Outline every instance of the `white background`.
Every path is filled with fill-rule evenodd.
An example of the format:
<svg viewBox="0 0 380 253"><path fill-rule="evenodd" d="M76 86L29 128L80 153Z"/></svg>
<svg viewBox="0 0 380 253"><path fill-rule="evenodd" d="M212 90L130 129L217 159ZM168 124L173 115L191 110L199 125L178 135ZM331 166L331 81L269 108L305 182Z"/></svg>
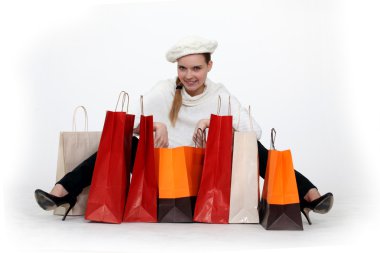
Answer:
<svg viewBox="0 0 380 253"><path fill-rule="evenodd" d="M1 2L0 14L1 139L2 174L1 195L2 239L7 238L2 246L16 250L75 250L74 246L63 247L51 240L45 249L42 237L62 225L57 218L39 209L33 199L34 188L49 190L54 185L59 131L71 130L72 111L78 105L84 105L89 111L89 130L101 130L106 110L114 110L119 91L125 90L130 94L132 107L137 103L139 95L145 93L159 80L174 77L176 73L175 65L167 62L164 57L167 49L183 36L194 34L218 40L219 45L213 56L214 66L208 77L222 83L246 106L251 105L256 119L263 129L262 143L268 147L271 127L277 128L277 149L291 149L295 167L317 185L322 193L332 191L337 202L330 214L312 216L327 230L318 230L318 222L307 228L307 238L320 238L309 245L305 243L299 247L360 247L373 244L374 227L379 224L376 215L378 209L379 177L377 161L380 141L379 62L379 5L374 1L151 1L19 1ZM96 232L104 227L76 219L70 229L70 222L66 222L64 232L77 229L74 234L82 234L81 226ZM259 248L277 249L270 242L272 235L255 227L264 243ZM41 237L27 240L28 236L47 220L51 230L37 229ZM117 244L108 248L89 246L86 250L121 250ZM287 247L299 248L297 242L305 239L297 235ZM230 226L227 230L234 237L245 231ZM170 233L171 229L162 223L161 234ZM215 243L215 249L231 249L222 243ZM122 230L120 226L114 231L110 230L106 237L112 239L116 230ZM180 226L178 231L186 231L190 227ZM137 228L143 235L145 224ZM294 235L283 232L287 240ZM239 244L241 251L250 247ZM145 227L155 239L150 227ZM203 244L207 246L207 234ZM80 117L78 128L83 124Z"/></svg>

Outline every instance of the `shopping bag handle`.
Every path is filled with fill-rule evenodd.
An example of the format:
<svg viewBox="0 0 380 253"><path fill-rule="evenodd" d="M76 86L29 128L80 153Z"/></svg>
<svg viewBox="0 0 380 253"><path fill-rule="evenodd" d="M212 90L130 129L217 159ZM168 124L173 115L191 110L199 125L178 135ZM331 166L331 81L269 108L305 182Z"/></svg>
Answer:
<svg viewBox="0 0 380 253"><path fill-rule="evenodd" d="M275 148L274 144L276 137L276 131L273 127L271 130L271 144L270 149L275 150L277 149Z"/></svg>
<svg viewBox="0 0 380 253"><path fill-rule="evenodd" d="M78 109L83 109L85 117L85 126L84 131L88 132L88 116L87 111L84 106L77 106L75 109L73 114L72 129L73 132L76 132L76 114Z"/></svg>
<svg viewBox="0 0 380 253"><path fill-rule="evenodd" d="M202 137L201 136L202 140L202 144L201 148L203 148L203 142L206 143L206 132L205 134L206 129L202 130L203 129L199 128L198 127L197 132L200 132ZM196 136L196 139L194 140L195 148L197 148L197 141L198 133Z"/></svg>
<svg viewBox="0 0 380 253"><path fill-rule="evenodd" d="M127 92L123 91L121 91L119 95L115 109L115 113L117 110L118 105L119 103L121 95L122 97L122 106L121 111L124 111L124 107L126 95L128 97L127 108L126 113L128 113L129 105L129 94Z"/></svg>
<svg viewBox="0 0 380 253"><path fill-rule="evenodd" d="M144 115L143 104L143 95L140 95L140 103L141 115Z"/></svg>
<svg viewBox="0 0 380 253"><path fill-rule="evenodd" d="M251 113L251 107L249 104L248 109L248 110L250 125L251 131L253 131L253 121ZM237 125L237 129L239 129L240 123L240 119L241 111L239 111L238 121Z"/></svg>
<svg viewBox="0 0 380 253"><path fill-rule="evenodd" d="M222 96L218 95L218 104L217 111L217 115L220 115L221 103L221 97ZM230 98L231 98L229 95L229 102L228 111L228 115L231 115L231 105Z"/></svg>

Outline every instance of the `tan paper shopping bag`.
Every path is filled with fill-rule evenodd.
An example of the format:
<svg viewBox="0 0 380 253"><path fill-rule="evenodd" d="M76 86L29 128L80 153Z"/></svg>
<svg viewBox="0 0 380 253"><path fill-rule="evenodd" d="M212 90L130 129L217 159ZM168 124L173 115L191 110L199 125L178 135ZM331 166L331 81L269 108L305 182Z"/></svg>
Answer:
<svg viewBox="0 0 380 253"><path fill-rule="evenodd" d="M233 158L232 167L231 188L230 205L229 223L259 223L259 217L258 208L260 195L259 188L258 152L257 141L257 136L253 130L251 114L249 109L249 113L251 124L251 131L243 132L235 132L234 135Z"/></svg>
<svg viewBox="0 0 380 253"><path fill-rule="evenodd" d="M61 132L60 135L57 168L56 181L60 180L63 176L70 172L77 166L97 151L100 139L101 133L100 131L88 131L88 117L86 109L82 106L75 107L73 118L73 128L71 132ZM89 187L86 187L78 197L77 202L68 215L84 215L89 191ZM85 127L84 131L76 131L76 114L78 109L83 109L85 116ZM55 215L64 215L66 210L62 207L57 207L54 212Z"/></svg>

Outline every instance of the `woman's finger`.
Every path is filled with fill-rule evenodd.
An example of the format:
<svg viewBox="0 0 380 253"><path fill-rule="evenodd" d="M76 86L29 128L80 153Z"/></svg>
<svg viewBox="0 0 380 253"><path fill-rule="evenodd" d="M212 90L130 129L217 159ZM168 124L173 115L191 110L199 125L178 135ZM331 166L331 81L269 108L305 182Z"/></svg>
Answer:
<svg viewBox="0 0 380 253"><path fill-rule="evenodd" d="M154 140L155 146L155 147L159 147L157 148L161 147L161 137L158 135L156 135Z"/></svg>
<svg viewBox="0 0 380 253"><path fill-rule="evenodd" d="M158 142L156 138L154 140L154 147L158 147Z"/></svg>
<svg viewBox="0 0 380 253"><path fill-rule="evenodd" d="M163 143L164 145L163 138L162 137L158 139L158 147L162 148L164 146Z"/></svg>
<svg viewBox="0 0 380 253"><path fill-rule="evenodd" d="M202 138L200 134L199 133L196 135L195 142L198 147L202 147Z"/></svg>
<svg viewBox="0 0 380 253"><path fill-rule="evenodd" d="M164 148L167 148L169 145L168 139L167 141L166 139L163 145Z"/></svg>

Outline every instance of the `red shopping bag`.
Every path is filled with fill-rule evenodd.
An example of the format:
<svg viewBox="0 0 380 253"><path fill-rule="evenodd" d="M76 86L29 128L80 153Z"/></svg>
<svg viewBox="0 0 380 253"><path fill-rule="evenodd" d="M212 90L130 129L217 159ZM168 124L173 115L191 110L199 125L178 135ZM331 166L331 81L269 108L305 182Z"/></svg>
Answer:
<svg viewBox="0 0 380 253"><path fill-rule="evenodd" d="M85 216L85 219L94 221L112 223L121 223L122 219L126 196L129 185L129 168L131 156L132 135L135 116L127 114L123 111L119 112L115 112L107 111L103 130L100 141L92 179ZM122 93L123 97L122 107L124 106L125 96L129 94L125 92L121 92L119 96L118 104Z"/></svg>
<svg viewBox="0 0 380 253"><path fill-rule="evenodd" d="M194 213L194 221L210 223L228 223L229 217L230 195L231 178L232 158L232 141L233 137L232 118L230 114L230 104L229 106L229 115L227 116L211 115L210 124L206 145L203 171ZM220 108L220 102L218 108L218 115Z"/></svg>
<svg viewBox="0 0 380 253"><path fill-rule="evenodd" d="M154 150L153 125L153 116L144 116L143 113L142 96L141 99L141 108L142 113L140 120L140 136L137 148L130 189L125 207L123 221L128 222L157 222L157 207L158 189L157 178L155 169Z"/></svg>

